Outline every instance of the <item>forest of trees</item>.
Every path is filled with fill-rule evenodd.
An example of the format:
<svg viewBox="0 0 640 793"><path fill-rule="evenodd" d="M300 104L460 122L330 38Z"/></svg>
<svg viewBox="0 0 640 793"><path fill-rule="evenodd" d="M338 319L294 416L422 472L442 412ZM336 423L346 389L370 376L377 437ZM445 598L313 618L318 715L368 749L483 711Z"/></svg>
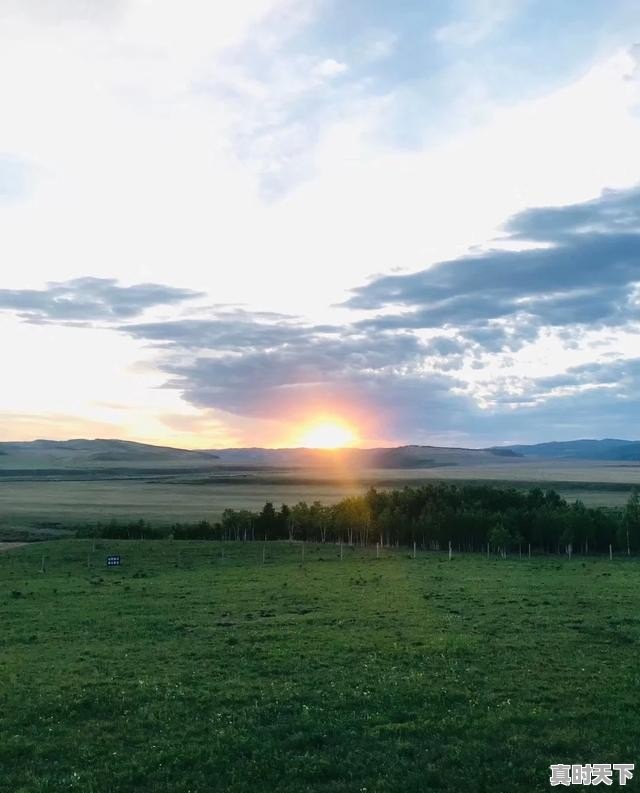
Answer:
<svg viewBox="0 0 640 793"><path fill-rule="evenodd" d="M334 505L301 502L291 507L283 504L278 510L268 501L260 512L226 509L219 523L202 522L194 526L174 525L172 535L176 539L218 539L244 541L283 540L325 542L341 542L353 545L381 544L388 546L403 545L435 550L448 548L450 542L455 550L485 552L488 546L495 552L503 554L521 549L552 553L564 552L573 553L608 552L610 548L627 553L640 553L640 494L634 490L624 508L589 508L579 501L569 503L555 491L536 488L527 491L486 485L460 485L436 483L388 491L369 490L365 495L346 498Z"/></svg>

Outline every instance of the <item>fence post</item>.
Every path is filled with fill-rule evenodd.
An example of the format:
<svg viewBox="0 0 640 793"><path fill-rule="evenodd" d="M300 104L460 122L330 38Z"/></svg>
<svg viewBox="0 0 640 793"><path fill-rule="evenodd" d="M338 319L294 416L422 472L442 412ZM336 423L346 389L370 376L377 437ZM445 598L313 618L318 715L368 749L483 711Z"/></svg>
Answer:
<svg viewBox="0 0 640 793"><path fill-rule="evenodd" d="M629 529L627 524L626 532L627 550L627 555L630 556L630 546Z"/></svg>

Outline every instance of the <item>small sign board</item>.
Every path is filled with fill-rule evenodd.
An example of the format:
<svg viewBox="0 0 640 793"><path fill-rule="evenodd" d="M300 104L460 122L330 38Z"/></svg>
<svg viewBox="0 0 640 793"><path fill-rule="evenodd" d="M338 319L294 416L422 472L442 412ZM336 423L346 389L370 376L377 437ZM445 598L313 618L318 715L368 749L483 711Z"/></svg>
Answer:
<svg viewBox="0 0 640 793"><path fill-rule="evenodd" d="M107 557L107 559L106 563L108 567L120 566L121 564L121 557L116 555L112 555Z"/></svg>

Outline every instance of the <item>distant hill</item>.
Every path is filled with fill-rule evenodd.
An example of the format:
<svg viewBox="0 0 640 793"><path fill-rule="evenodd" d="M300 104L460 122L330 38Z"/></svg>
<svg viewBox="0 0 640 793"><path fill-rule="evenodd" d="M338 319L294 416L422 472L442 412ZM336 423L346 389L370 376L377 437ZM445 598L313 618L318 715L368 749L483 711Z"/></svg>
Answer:
<svg viewBox="0 0 640 793"><path fill-rule="evenodd" d="M427 468L498 463L506 456L513 458L518 456L516 452L497 449L486 450L413 445L390 448L359 449L349 448L334 450L303 448L276 449L248 448L189 450L118 440L94 439L76 439L65 441L38 440L30 442L0 442L0 472L31 470L106 470L180 468L269 467L275 468L332 467L400 469L405 468Z"/></svg>
<svg viewBox="0 0 640 793"><path fill-rule="evenodd" d="M190 450L119 440L93 439L76 439L65 441L40 440L29 442L0 442L0 476L5 477L29 471L34 473L79 471L89 475L93 472L115 472L119 474L179 471L210 471L238 468L279 468L283 469L325 467L349 469L423 469L453 467L511 466L546 460L640 461L640 441L614 439L569 441L475 449L412 445L389 448L358 449L352 448L333 450L302 448L277 449L249 448Z"/></svg>
<svg viewBox="0 0 640 793"><path fill-rule="evenodd" d="M500 458L505 456L502 450L453 448L443 447L410 445L398 447L365 449L349 448L334 450L302 448L278 449L253 448L247 449L220 449L210 450L219 458L221 463L231 465L273 466L285 467L347 466L360 469L367 468L395 469L402 468L428 468L445 466L472 465L500 462ZM511 457L517 457L516 452L506 452Z"/></svg>
<svg viewBox="0 0 640 793"><path fill-rule="evenodd" d="M580 439L582 440L552 442L529 445L517 445L505 447L496 447L492 450L497 453L512 452L524 457L534 457L546 459L600 460L607 461L640 461L640 441L634 441L619 439Z"/></svg>
<svg viewBox="0 0 640 793"><path fill-rule="evenodd" d="M38 440L30 442L0 442L0 469L100 468L118 466L161 466L165 465L180 466L198 464L215 463L217 456L209 451L192 451L169 447L165 447L120 440L88 439L74 439L65 441Z"/></svg>

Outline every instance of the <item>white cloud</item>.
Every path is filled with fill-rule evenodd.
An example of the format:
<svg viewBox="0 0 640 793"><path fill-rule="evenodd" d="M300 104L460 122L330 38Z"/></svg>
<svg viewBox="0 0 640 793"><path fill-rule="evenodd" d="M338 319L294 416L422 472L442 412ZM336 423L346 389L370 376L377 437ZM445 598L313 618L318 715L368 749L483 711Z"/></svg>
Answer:
<svg viewBox="0 0 640 793"><path fill-rule="evenodd" d="M390 31L380 31L371 37L359 53L359 55L365 63L378 61L389 57L395 51L398 44L398 36Z"/></svg>
<svg viewBox="0 0 640 793"><path fill-rule="evenodd" d="M330 58L322 61L315 66L313 70L314 74L322 78L332 78L344 73L348 70L348 65L335 60L335 59Z"/></svg>
<svg viewBox="0 0 640 793"><path fill-rule="evenodd" d="M456 21L447 24L435 31L434 38L441 43L462 46L472 46L489 36L513 14L517 8L519 0L467 0L463 3L464 11Z"/></svg>

